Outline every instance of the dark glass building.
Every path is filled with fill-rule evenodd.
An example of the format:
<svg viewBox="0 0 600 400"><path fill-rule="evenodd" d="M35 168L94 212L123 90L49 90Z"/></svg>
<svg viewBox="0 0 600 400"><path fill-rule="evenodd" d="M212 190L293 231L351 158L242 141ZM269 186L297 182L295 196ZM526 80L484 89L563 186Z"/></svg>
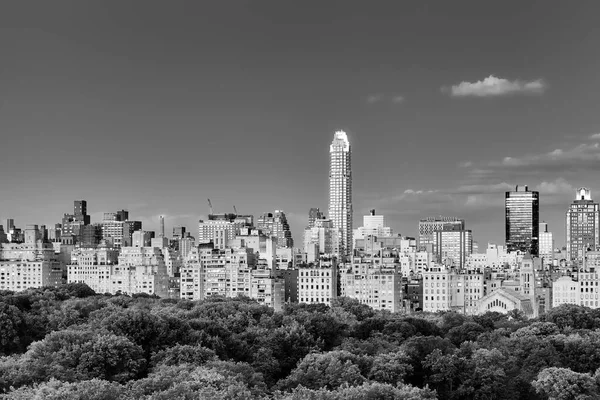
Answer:
<svg viewBox="0 0 600 400"><path fill-rule="evenodd" d="M507 251L516 251L527 252L534 256L538 256L539 252L539 192L535 191L529 191L527 186L516 186L515 191L506 192L505 197L505 235Z"/></svg>

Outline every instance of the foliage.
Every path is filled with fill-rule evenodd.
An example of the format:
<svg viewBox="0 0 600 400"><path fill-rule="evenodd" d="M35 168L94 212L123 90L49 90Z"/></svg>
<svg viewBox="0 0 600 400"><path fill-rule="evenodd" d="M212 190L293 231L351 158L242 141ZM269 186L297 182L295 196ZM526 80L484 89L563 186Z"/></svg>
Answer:
<svg viewBox="0 0 600 400"><path fill-rule="evenodd" d="M569 369L552 367L543 370L538 374L537 379L532 382L533 387L540 393L545 395L552 400L569 400L574 399L579 400L590 399L597 399L600 395L598 383L593 377L588 374L578 373Z"/></svg>
<svg viewBox="0 0 600 400"><path fill-rule="evenodd" d="M600 311L572 305L560 306L534 320L528 320L518 311L468 316L453 312L431 314L422 312L406 315L374 310L356 300L345 298L334 299L331 307L324 305L288 304L279 313L245 297L230 299L214 297L200 302L160 299L155 296L96 295L85 285L71 284L58 288L40 288L17 293L0 291L0 394L0 399L199 399L393 399L437 398L442 399L576 399L599 398L600 368Z"/></svg>

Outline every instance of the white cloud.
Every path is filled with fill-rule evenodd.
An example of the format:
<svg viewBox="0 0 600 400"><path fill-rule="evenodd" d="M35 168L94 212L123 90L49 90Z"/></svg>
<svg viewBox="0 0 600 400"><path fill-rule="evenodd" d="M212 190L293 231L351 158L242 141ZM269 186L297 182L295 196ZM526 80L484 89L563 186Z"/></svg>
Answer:
<svg viewBox="0 0 600 400"><path fill-rule="evenodd" d="M575 192L575 188L563 178L557 178L556 180L548 182L549 181L544 181L535 187L535 190L539 191L542 194L547 194L545 195L554 194L572 194Z"/></svg>
<svg viewBox="0 0 600 400"><path fill-rule="evenodd" d="M381 93L374 93L367 96L366 101L368 104L373 104L383 102L390 102L396 104L402 103L406 100L405 97L399 94L392 95L388 95Z"/></svg>
<svg viewBox="0 0 600 400"><path fill-rule="evenodd" d="M367 103L372 104L382 101L384 99L384 95L382 94L372 94L366 97L368 98L366 99Z"/></svg>
<svg viewBox="0 0 600 400"><path fill-rule="evenodd" d="M600 133L594 133L596 134L591 134L589 137L589 139L596 140L600 140Z"/></svg>
<svg viewBox="0 0 600 400"><path fill-rule="evenodd" d="M467 168L472 166L474 164L470 161L462 161L464 162L460 162L459 165L460 168Z"/></svg>
<svg viewBox="0 0 600 400"><path fill-rule="evenodd" d="M486 97L507 95L514 94L542 94L546 88L546 84L540 79L531 81L511 80L490 76L479 81L473 82L464 81L456 85L451 86L450 90L450 94L455 97L464 97L468 96L481 97ZM442 88L442 91L448 91L448 88Z"/></svg>

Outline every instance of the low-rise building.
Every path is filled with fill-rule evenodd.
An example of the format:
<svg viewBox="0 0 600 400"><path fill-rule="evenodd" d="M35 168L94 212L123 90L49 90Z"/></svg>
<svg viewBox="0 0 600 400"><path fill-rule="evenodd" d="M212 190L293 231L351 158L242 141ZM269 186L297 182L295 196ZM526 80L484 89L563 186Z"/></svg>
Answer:
<svg viewBox="0 0 600 400"><path fill-rule="evenodd" d="M317 262L299 266L298 269L298 295L300 303L317 304L322 304L331 305L331 301L337 297L338 276L337 271L337 262L335 258L329 257L321 257Z"/></svg>
<svg viewBox="0 0 600 400"><path fill-rule="evenodd" d="M105 252L107 253L113 250L103 249L80 250L72 254L72 264L68 266L68 282L84 282L98 293L125 294L137 294L144 293L165 298L169 298L169 277L162 253L160 249L151 247L122 247L116 265L113 258L101 255Z"/></svg>
<svg viewBox="0 0 600 400"><path fill-rule="evenodd" d="M0 249L0 290L22 291L31 288L37 288L45 286L57 286L64 283L64 270L55 252L52 244L43 240L42 235L37 225L27 225L24 234L23 243L2 243Z"/></svg>

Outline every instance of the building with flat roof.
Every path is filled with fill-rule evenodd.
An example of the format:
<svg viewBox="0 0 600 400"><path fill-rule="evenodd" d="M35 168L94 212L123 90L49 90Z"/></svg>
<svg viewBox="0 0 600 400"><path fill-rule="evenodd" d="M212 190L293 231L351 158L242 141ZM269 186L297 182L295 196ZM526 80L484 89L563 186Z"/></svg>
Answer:
<svg viewBox="0 0 600 400"><path fill-rule="evenodd" d="M518 251L536 256L539 254L539 192L535 191L530 191L527 186L516 186L515 191L507 191L505 194L505 231L506 247L508 252Z"/></svg>
<svg viewBox="0 0 600 400"><path fill-rule="evenodd" d="M586 188L579 188L576 192L575 200L571 204L566 213L566 231L567 261L581 265L586 251L593 251L597 250L600 244L600 205L592 199L590 190Z"/></svg>

